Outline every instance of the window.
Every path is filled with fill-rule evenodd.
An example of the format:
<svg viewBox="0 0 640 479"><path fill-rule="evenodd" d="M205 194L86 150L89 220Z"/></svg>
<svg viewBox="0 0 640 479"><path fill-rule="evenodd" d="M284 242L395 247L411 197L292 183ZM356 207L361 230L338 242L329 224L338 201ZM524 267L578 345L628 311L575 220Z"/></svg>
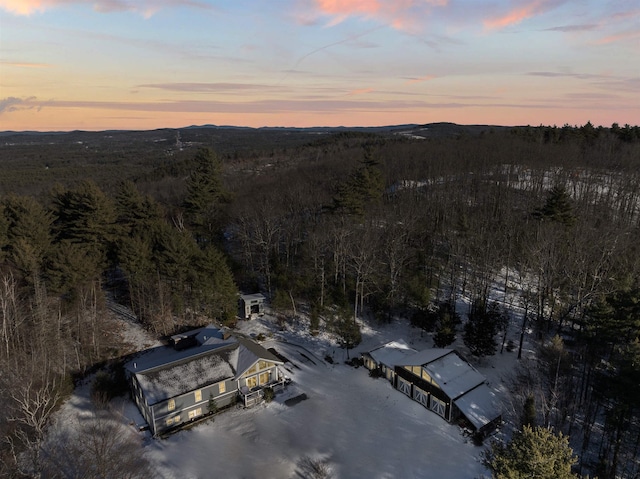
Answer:
<svg viewBox="0 0 640 479"><path fill-rule="evenodd" d="M179 415L171 418L166 419L166 426L170 426L178 424L180 421L180 417Z"/></svg>
<svg viewBox="0 0 640 479"><path fill-rule="evenodd" d="M257 370L257 365L255 364L245 373L247 374L251 374L256 372Z"/></svg>
<svg viewBox="0 0 640 479"><path fill-rule="evenodd" d="M222 394L226 392L226 383L224 382L220 382L218 386L219 388L219 394Z"/></svg>
<svg viewBox="0 0 640 479"><path fill-rule="evenodd" d="M175 410L176 404L174 399L170 399L168 402L168 411L172 411Z"/></svg>
<svg viewBox="0 0 640 479"><path fill-rule="evenodd" d="M272 364L266 361L262 360L260 360L258 364L259 371L260 370L265 369L271 367L272 365Z"/></svg>
<svg viewBox="0 0 640 479"><path fill-rule="evenodd" d="M198 402L202 401L202 391L200 390L196 390L194 394L195 396L195 401Z"/></svg>
<svg viewBox="0 0 640 479"><path fill-rule="evenodd" d="M423 368L422 371L422 378L429 382L431 382L431 377L427 371Z"/></svg>
<svg viewBox="0 0 640 479"><path fill-rule="evenodd" d="M255 376L253 376L246 379L246 386L250 389L251 389L257 386L257 377Z"/></svg>
<svg viewBox="0 0 640 479"><path fill-rule="evenodd" d="M270 379L270 371L266 371L268 372L261 373L259 376L259 384L262 385L269 383Z"/></svg>
<svg viewBox="0 0 640 479"><path fill-rule="evenodd" d="M199 408L191 411L189 411L188 416L190 420L193 419L198 416L202 415L202 410L203 409Z"/></svg>

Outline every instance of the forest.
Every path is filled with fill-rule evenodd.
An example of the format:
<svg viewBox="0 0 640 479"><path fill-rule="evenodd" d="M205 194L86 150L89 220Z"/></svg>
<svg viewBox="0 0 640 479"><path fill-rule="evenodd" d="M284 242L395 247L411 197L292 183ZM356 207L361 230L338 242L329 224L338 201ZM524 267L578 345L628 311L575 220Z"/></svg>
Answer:
<svg viewBox="0 0 640 479"><path fill-rule="evenodd" d="M511 348L520 356L525 336L536 345L537 367L520 371L508 386L514 399L505 418L512 423L550 427L567 436L578 459L574 472L603 479L640 476L640 156L640 126L605 127L584 126L469 127L447 124L348 130L193 128L139 132L2 133L0 140L0 396L5 406L0 410L0 475L4 477L58 477L51 470L55 454L44 446L51 416L80 379L96 369L114 365L129 352L109 317L116 305L129 306L141 323L159 339L213 321L234 328L239 292L263 292L283 324L301 315L308 319L309 334L330 330L346 349L359 343L359 321L378 324L404 318L433 336L434 347L446 347L460 336L477 359ZM117 366L105 379L119 395ZM469 308L456 307L461 297L469 298Z"/></svg>

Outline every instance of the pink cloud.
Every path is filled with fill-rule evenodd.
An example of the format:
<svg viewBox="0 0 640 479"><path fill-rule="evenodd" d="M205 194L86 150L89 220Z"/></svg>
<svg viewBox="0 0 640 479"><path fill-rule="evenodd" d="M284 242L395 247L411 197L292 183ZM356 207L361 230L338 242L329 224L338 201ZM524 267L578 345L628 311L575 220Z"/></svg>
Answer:
<svg viewBox="0 0 640 479"><path fill-rule="evenodd" d="M366 94L374 91L374 89L372 88L361 88L363 89L358 89L350 91L348 94L351 95L357 95Z"/></svg>
<svg viewBox="0 0 640 479"><path fill-rule="evenodd" d="M416 16L427 13L431 7L445 7L450 0L315 0L321 14L333 17L328 25L335 25L351 17L359 17L372 18L390 25L394 28L404 30L411 28L416 22Z"/></svg>
<svg viewBox="0 0 640 479"><path fill-rule="evenodd" d="M29 15L36 12L42 12L48 9L53 8L64 2L53 0L0 0L0 8L15 14L22 15Z"/></svg>
<svg viewBox="0 0 640 479"><path fill-rule="evenodd" d="M495 29L499 29L522 22L522 21L550 10L564 2L561 0L529 0L513 8L505 14L491 18L485 19L483 23L486 28L491 30Z"/></svg>
<svg viewBox="0 0 640 479"><path fill-rule="evenodd" d="M607 44L630 40L631 39L635 39L640 37L640 31L632 31L630 32L626 32L607 36L600 39L595 43L599 44Z"/></svg>
<svg viewBox="0 0 640 479"><path fill-rule="evenodd" d="M426 75L422 77L410 78L405 82L408 84L419 83L431 80L437 77L435 76L437 75Z"/></svg>
<svg viewBox="0 0 640 479"><path fill-rule="evenodd" d="M51 67L51 65L43 63L23 62L1 61L0 60L0 64L12 67L25 68L47 68Z"/></svg>
<svg viewBox="0 0 640 479"><path fill-rule="evenodd" d="M119 11L130 11L142 14L143 16L148 17L163 8L169 8L182 6L195 8L208 9L213 8L207 2L196 0L142 0L138 1L134 0L0 0L0 9L19 15L30 15L39 12L74 4L92 6L97 12L107 13Z"/></svg>

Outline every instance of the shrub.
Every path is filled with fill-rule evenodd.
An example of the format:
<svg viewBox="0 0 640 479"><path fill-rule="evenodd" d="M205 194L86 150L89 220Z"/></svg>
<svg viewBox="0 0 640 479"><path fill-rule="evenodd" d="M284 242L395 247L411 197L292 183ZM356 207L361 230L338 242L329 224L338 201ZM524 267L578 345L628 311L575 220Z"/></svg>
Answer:
<svg viewBox="0 0 640 479"><path fill-rule="evenodd" d="M269 403L270 402L274 399L275 395L273 388L269 387L265 387L263 391L263 397L265 401L265 402Z"/></svg>
<svg viewBox="0 0 640 479"><path fill-rule="evenodd" d="M98 371L91 386L91 397L93 404L100 408L105 408L106 406L112 398L110 393L111 387L111 379L106 371Z"/></svg>
<svg viewBox="0 0 640 479"><path fill-rule="evenodd" d="M210 394L207 406L208 412L211 414L215 414L218 410L218 406L212 394Z"/></svg>

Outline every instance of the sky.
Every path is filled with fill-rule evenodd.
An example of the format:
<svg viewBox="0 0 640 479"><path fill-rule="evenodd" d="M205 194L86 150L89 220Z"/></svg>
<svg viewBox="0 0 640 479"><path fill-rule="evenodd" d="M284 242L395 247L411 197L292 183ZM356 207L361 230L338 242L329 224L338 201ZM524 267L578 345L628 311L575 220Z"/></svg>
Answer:
<svg viewBox="0 0 640 479"><path fill-rule="evenodd" d="M260 127L371 126L448 121L463 124L526 125L583 125L640 124L640 0L99 0L0 0L0 130L30 130L47 131L174 128L208 124Z"/></svg>

